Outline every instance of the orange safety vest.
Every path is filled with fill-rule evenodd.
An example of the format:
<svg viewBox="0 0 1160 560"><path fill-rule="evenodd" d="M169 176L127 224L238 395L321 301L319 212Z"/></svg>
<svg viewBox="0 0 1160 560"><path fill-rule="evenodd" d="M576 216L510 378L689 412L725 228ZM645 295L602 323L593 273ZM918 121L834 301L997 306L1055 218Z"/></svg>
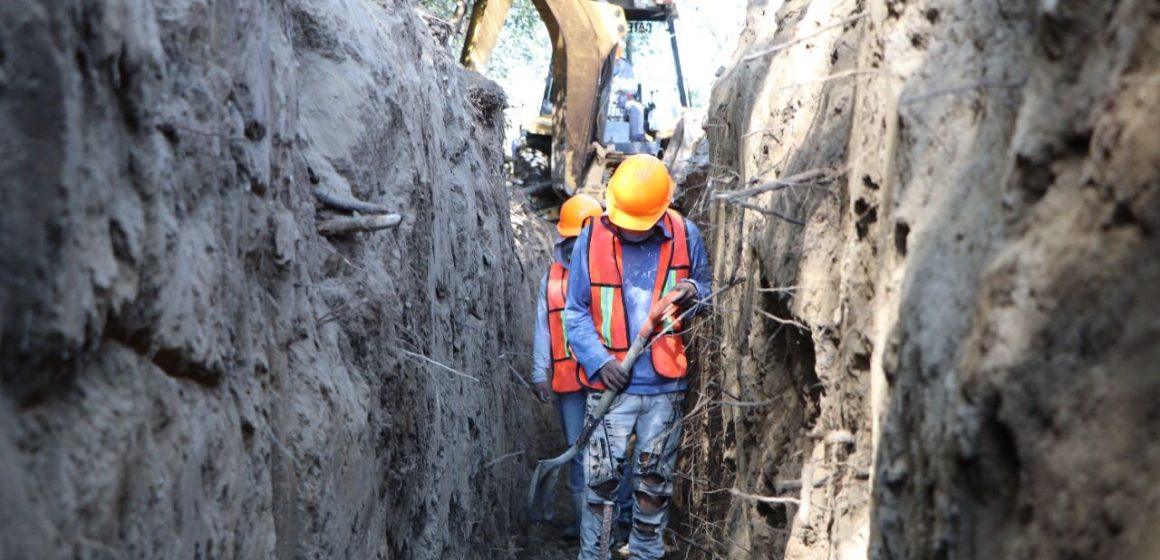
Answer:
<svg viewBox="0 0 1160 560"><path fill-rule="evenodd" d="M588 241L588 269L591 287L590 311L597 331L605 348L618 360L623 360L636 333L629 333L623 289L621 241L611 227L599 219L592 220ZM690 260L685 219L673 210L668 210L662 219L672 236L661 245L652 300L654 304L680 282L690 276ZM687 360L684 350L684 343L678 322L666 335L657 338L651 347L652 363L656 372L663 377L673 379L683 378L687 372ZM601 381L591 382L583 373L579 379L584 386L594 389L604 389Z"/></svg>
<svg viewBox="0 0 1160 560"><path fill-rule="evenodd" d="M559 263L553 263L550 267L546 289L548 324L551 346L552 370L552 390L557 393L573 393L581 390L580 375L587 377L583 369L573 355L569 345L563 315L565 308L569 271Z"/></svg>

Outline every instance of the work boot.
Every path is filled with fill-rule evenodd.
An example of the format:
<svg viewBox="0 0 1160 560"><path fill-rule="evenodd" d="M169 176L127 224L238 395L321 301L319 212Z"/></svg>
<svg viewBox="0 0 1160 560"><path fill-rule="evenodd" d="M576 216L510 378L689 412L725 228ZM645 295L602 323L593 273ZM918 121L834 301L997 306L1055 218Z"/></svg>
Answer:
<svg viewBox="0 0 1160 560"><path fill-rule="evenodd" d="M615 558L626 559L631 558L631 551L629 547L629 543L626 541L625 542L616 544L612 551Z"/></svg>
<svg viewBox="0 0 1160 560"><path fill-rule="evenodd" d="M612 537L613 544L611 548L614 556L621 558L630 558L631 555L629 547L629 537L631 530L631 524L619 521L613 526Z"/></svg>

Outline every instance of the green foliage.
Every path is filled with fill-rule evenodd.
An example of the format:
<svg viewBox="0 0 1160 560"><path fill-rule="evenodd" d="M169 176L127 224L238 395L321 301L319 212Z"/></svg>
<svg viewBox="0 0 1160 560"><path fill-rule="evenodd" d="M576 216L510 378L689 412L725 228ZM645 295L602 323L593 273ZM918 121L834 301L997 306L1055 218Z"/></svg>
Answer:
<svg viewBox="0 0 1160 560"><path fill-rule="evenodd" d="M420 0L419 3L423 8L435 16L445 20L450 20L454 15L455 10L460 3L459 0ZM467 9L470 10L470 1Z"/></svg>
<svg viewBox="0 0 1160 560"><path fill-rule="evenodd" d="M539 73L546 76L551 56L551 46L549 34L531 0L515 0L504 27L488 68L488 77L503 82L509 78L514 68L531 68L542 69ZM543 84L534 84L532 88L538 90Z"/></svg>
<svg viewBox="0 0 1160 560"><path fill-rule="evenodd" d="M498 42L497 46L492 55L487 74L491 78L501 82L506 81L514 68L534 68L541 74L546 75L551 56L550 36L531 0L514 0ZM449 21L454 19L455 13L460 4L460 0L419 0L419 4L427 11L436 17ZM473 1L468 0L463 23L457 27L460 35L456 37L454 42L461 46L467 27L467 21L470 17Z"/></svg>

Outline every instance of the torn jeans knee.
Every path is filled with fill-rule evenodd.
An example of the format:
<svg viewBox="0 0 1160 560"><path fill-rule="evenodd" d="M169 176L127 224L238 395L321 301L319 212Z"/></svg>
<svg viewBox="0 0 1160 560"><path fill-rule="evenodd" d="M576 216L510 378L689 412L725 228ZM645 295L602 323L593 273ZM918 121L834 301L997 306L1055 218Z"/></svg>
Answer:
<svg viewBox="0 0 1160 560"><path fill-rule="evenodd" d="M655 496L671 497L673 490L673 461L667 460L668 450L661 449L656 452L642 451L639 455L635 474L633 478L633 487L635 491L642 492Z"/></svg>
<svg viewBox="0 0 1160 560"><path fill-rule="evenodd" d="M616 501L616 497L619 487L619 480L615 479L610 479L602 481L593 481L589 486L586 496L589 504L602 504L606 501Z"/></svg>
<svg viewBox="0 0 1160 560"><path fill-rule="evenodd" d="M603 440L595 439L590 445L587 477L587 488L586 495L589 503L602 503L607 500L615 501L621 482L624 478L624 458L616 456Z"/></svg>
<svg viewBox="0 0 1160 560"><path fill-rule="evenodd" d="M636 539L653 540L659 538L659 529L666 525L668 511L673 491L672 477L659 455L642 452L639 457L639 467L633 478L633 532Z"/></svg>

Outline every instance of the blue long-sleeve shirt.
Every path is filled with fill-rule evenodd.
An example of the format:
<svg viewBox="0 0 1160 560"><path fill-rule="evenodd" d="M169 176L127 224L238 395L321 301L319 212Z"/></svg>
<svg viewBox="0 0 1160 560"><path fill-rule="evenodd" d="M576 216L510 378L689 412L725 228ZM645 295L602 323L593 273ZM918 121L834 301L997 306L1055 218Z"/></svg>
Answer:
<svg viewBox="0 0 1160 560"><path fill-rule="evenodd" d="M552 365L550 343L550 336L548 324L546 294L547 288L548 272L540 280L537 301L533 351L533 369L531 377L534 384L545 382Z"/></svg>
<svg viewBox="0 0 1160 560"><path fill-rule="evenodd" d="M536 316L533 349L533 360L532 383L538 383L547 381L547 376L552 368L551 343L548 323L547 300L547 284L549 272L545 272L540 281L537 299ZM570 254L566 254L561 250L566 240L560 239L556 244L553 253L554 259L568 270Z"/></svg>
<svg viewBox="0 0 1160 560"><path fill-rule="evenodd" d="M591 378L598 379L597 371L609 360L614 359L602 344L590 311L591 287L587 256L589 235L587 226L579 236L572 253L567 300L564 316L570 344L574 353ZM647 238L637 243L622 237L623 291L630 338L634 336L646 321L651 307L661 246L664 240L671 238L671 233L661 221L655 226ZM624 392L637 395L648 395L682 391L687 388L687 379L671 380L657 375L652 364L651 349L647 349L633 366L631 380ZM686 220L691 269L690 278L697 287L698 299L705 300L711 292L711 273L704 244L698 228L691 221Z"/></svg>

